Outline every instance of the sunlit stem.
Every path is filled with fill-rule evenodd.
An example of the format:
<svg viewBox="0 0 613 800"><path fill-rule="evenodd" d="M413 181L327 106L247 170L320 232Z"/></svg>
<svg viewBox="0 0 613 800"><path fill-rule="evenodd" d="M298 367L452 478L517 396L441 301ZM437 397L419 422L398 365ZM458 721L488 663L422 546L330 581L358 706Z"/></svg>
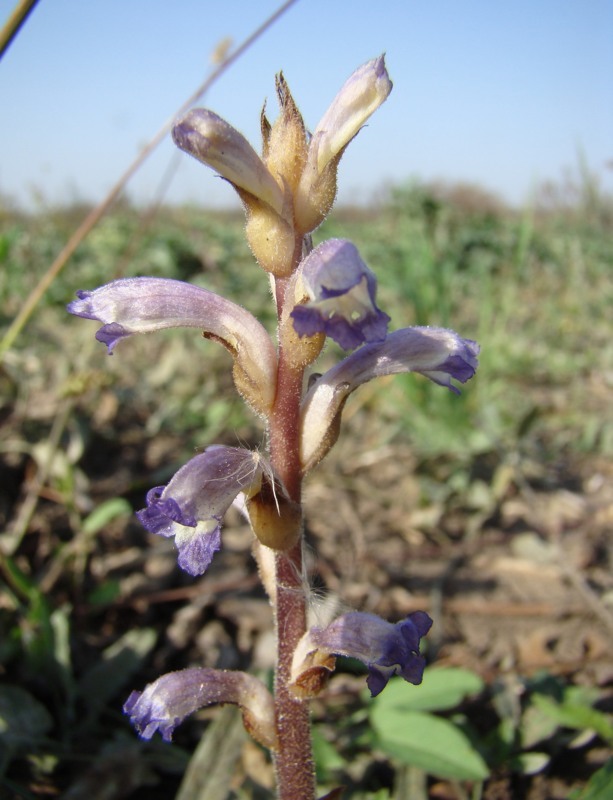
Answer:
<svg viewBox="0 0 613 800"><path fill-rule="evenodd" d="M302 542L300 541L290 551L277 553L275 567L276 595L274 599L277 648L277 664L275 680L275 711L279 746L274 758L279 800L315 800L315 782L311 743L309 703L296 701L288 688L294 649L306 630L307 595L302 573ZM303 369L292 367L280 349L276 399L270 421L270 452L273 467L284 483L292 499L298 503L301 498L301 472L299 458L299 410L303 379ZM277 308L279 319L283 312L286 284L286 280L278 279L276 284ZM296 243L295 266L299 261L302 243Z"/></svg>

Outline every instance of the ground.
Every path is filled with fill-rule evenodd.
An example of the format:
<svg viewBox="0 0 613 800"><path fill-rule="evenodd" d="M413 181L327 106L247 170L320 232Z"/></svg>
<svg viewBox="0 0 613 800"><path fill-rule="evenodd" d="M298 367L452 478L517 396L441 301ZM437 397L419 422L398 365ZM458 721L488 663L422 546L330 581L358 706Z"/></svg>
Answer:
<svg viewBox="0 0 613 800"><path fill-rule="evenodd" d="M161 673L194 665L271 673L274 647L271 616L252 555L253 536L236 511L229 511L223 532L223 547L207 574L197 580L178 570L172 541L146 534L131 512L143 506L147 488L165 482L192 453L213 442L265 448L262 430L233 396L227 354L196 337L173 335L122 344L110 360L93 339L93 322L59 323L62 302L73 293L69 281L60 301L43 309L22 345L8 352L1 377L0 520L5 532L2 565L6 588L0 595L2 697L6 719L20 735L11 738L10 729L1 755L6 797L92 798L268 798L273 779L264 752L244 737L226 709L206 709L177 730L174 745L140 743L120 711L131 689L142 687ZM396 621L417 609L426 610L435 620L425 648L429 669L455 667L469 671L483 682L477 691L440 715L453 721L487 762L491 776L482 784L484 800L561 800L584 786L609 755L606 721L613 709L613 468L603 439L610 391L607 369L596 369L593 354L606 345L606 323L595 326L589 353L578 344L575 359L557 381L547 374L531 340L523 352L509 351L502 367L486 353L476 382L465 387L461 398L441 397L447 390L431 386L427 391L394 377L367 385L346 406L339 444L305 482L307 568L313 589L313 619L322 620L335 610L359 609ZM324 693L314 704L322 792L344 783L346 797L411 799L477 797L472 782L428 776L393 758L368 733L369 701L357 665L342 661ZM188 781L177 794L188 758L204 732L214 745L217 786L196 794ZM206 245L206 258L180 252L171 269L216 274L221 243ZM492 423L492 396L512 423ZM477 317L470 303L463 308L464 330ZM500 401L497 386L512 387L513 396ZM392 297L395 285L382 283L382 297ZM580 336L583 317L569 315ZM489 334L499 344L510 328ZM375 253L386 233L368 245ZM427 382L420 376L409 376L420 387ZM7 318L17 309L7 301ZM549 332L552 339L570 329Z"/></svg>

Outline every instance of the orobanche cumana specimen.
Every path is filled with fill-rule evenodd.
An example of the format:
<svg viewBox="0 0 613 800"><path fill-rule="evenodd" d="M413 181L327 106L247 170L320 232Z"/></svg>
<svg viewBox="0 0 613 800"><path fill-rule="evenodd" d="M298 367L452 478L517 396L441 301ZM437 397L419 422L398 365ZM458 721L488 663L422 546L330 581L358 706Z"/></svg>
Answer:
<svg viewBox="0 0 613 800"><path fill-rule="evenodd" d="M265 452L212 444L185 464L166 485L152 488L138 517L148 531L175 539L179 567L194 577L203 574L222 545L221 528L225 512L235 503L251 524L260 576L273 608L277 642L275 685L273 694L257 677L238 671L192 668L169 673L129 696L123 707L141 736L150 739L157 730L168 741L176 727L191 713L209 704L232 703L240 706L247 731L271 752L276 772L278 797L287 800L310 800L316 793L310 739L309 701L323 690L339 655L360 659L367 667L367 686L375 697L395 674L419 685L425 663L418 647L432 624L426 612L418 611L395 623L355 610L309 628L307 623L311 594L303 567L302 482L336 443L347 396L374 377L414 371L458 393L451 379L464 383L475 374L479 347L447 328L409 327L388 332L390 317L376 305L377 280L350 240L330 239L313 248L310 236L330 212L337 194L337 170L345 149L393 89L382 56L363 64L347 80L312 133L308 131L282 73L275 79L280 112L274 124L261 112L262 152L259 156L243 136L211 110L193 109L174 124L173 138L178 147L215 171L235 188L246 213L246 239L258 265L270 282L278 323L275 341L252 314L232 301L200 287L172 279L141 277L117 280L91 291L79 291L67 310L102 324L95 336L112 352L122 338L176 326L192 327L225 347L232 356L235 389L266 427ZM350 354L323 374L309 373L329 337Z"/></svg>

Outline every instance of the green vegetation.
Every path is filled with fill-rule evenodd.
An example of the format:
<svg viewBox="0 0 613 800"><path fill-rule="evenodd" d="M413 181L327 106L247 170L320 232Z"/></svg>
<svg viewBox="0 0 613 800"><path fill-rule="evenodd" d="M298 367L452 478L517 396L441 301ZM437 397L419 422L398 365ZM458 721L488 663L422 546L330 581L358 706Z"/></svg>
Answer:
<svg viewBox="0 0 613 800"><path fill-rule="evenodd" d="M239 300L272 328L266 284L242 241L240 217L192 208L160 210L153 222L127 206L103 220L57 279L0 367L0 524L2 538L0 608L0 784L10 796L30 799L73 790L72 798L90 796L98 774L114 775L108 798L173 797L190 754L214 712L184 725L174 746L138 742L119 711L128 692L161 672L199 663L203 652L213 666L265 669L256 657L260 597L251 594L249 540L236 517L226 561L195 587L174 569L167 541L152 542L132 517L150 487L165 481L194 451L214 442L261 444L262 430L234 398L227 353L191 332L174 331L121 343L112 359L94 339L95 324L69 317L63 310L76 291L133 274L186 279ZM574 529L589 552L580 576L599 611L581 625L608 624L606 560L613 558L603 519L582 517L581 499L611 477L613 349L611 334L613 205L588 182L572 203L511 212L475 189L414 186L395 188L380 209L338 211L316 236L352 238L379 279L379 302L397 328L415 324L449 326L482 344L479 373L458 398L418 376L398 376L356 392L347 405L344 442L312 477L314 490L331 482L351 496L354 481L365 480L373 486L370 510L360 507L362 560L357 570L383 600L392 589L406 592L414 556L451 563L487 546L493 531L506 548L515 532L539 536L543 547L560 547L564 527L552 511L541 524L517 528L510 501L532 502L539 493L572 492L580 506ZM347 798L426 798L434 783L448 782L445 797L527 798L562 794L530 795L533 780L553 774L577 800L597 800L611 793L611 767L602 767L611 742L611 678L578 660L574 669L523 671L507 651L495 661L484 644L481 656L463 665L464 652L452 648L462 637L448 632L438 639L453 665L430 666L422 688L393 682L384 694L358 712L352 664L342 666L331 713L341 728L330 725L325 705L316 705L318 770L322 786L348 785ZM80 208L30 216L4 211L0 216L0 335L82 217ZM407 502L420 512L413 520L389 520L386 490L377 491L380 452L414 476ZM240 767L228 798L266 798L264 757L259 768ZM368 562L380 542L401 535L404 572L391 561L383 579ZM349 558L346 548L323 550L322 576L333 594L334 558ZM572 752L580 770L560 777L560 754ZM340 354L331 347L321 360L329 364Z"/></svg>

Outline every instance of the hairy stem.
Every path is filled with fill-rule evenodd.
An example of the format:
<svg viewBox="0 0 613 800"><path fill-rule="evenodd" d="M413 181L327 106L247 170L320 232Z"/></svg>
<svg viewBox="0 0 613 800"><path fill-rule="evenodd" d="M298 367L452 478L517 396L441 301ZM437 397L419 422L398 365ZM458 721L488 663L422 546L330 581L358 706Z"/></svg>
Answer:
<svg viewBox="0 0 613 800"><path fill-rule="evenodd" d="M314 769L311 746L310 713L308 703L296 700L290 692L288 686L294 649L306 629L306 599L300 576L301 546L299 542L291 552L278 554L276 560L277 593L276 598L277 662L275 684L275 699L277 730L279 745L275 758L278 800L311 800L315 795Z"/></svg>
<svg viewBox="0 0 613 800"><path fill-rule="evenodd" d="M275 622L277 645L277 663L275 679L275 710L279 745L274 757L277 782L278 800L315 800L315 781L311 742L309 703L295 700L289 689L292 660L295 647L306 630L307 592L303 578L302 555L302 544L300 540L290 551L277 552L275 562L276 590L274 600ZM270 419L270 451L273 468L282 480L292 499L299 504L301 497L301 471L299 457L299 414L304 370L292 368L280 349L276 400ZM277 308L280 317L283 310L285 281L277 281ZM295 257L298 261L300 251L297 245Z"/></svg>

